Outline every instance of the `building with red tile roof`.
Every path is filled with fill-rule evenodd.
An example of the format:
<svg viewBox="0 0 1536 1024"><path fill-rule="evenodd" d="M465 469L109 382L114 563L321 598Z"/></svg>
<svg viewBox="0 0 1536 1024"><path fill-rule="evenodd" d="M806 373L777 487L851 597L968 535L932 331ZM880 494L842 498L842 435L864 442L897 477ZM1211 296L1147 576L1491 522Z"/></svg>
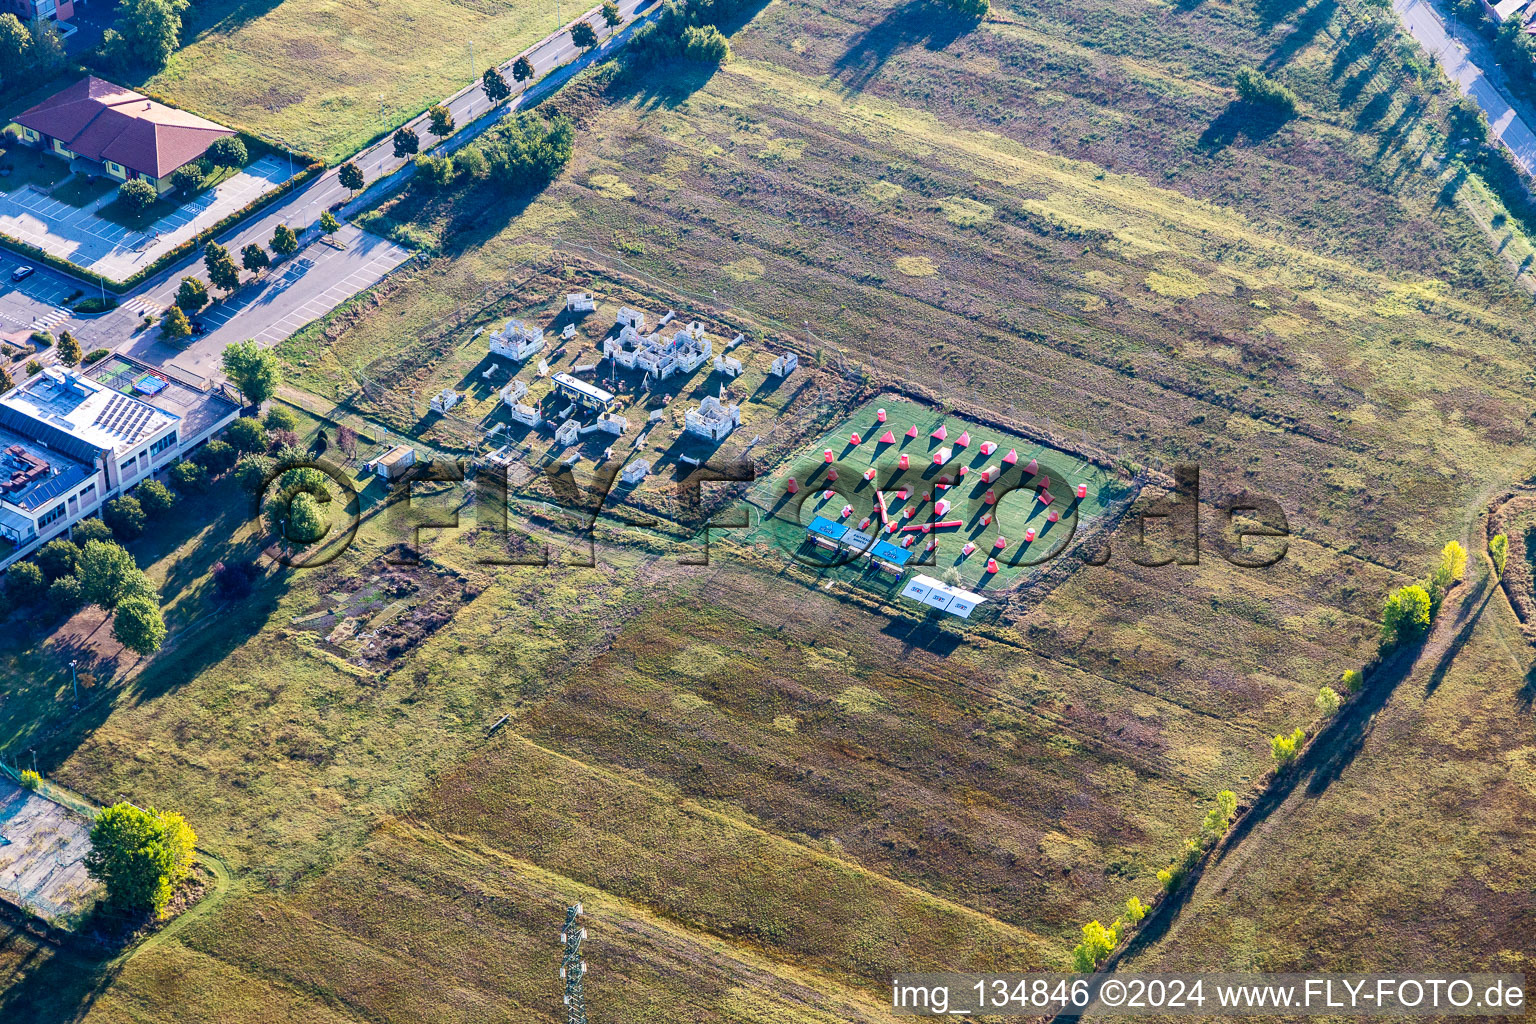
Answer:
<svg viewBox="0 0 1536 1024"><path fill-rule="evenodd" d="M163 191L170 186L170 176L176 169L200 157L216 139L235 135L234 131L190 113L167 106L127 88L90 75L16 116L13 120L22 127L24 136L49 152L69 160L82 159L101 164L106 174L121 181L146 178Z"/></svg>

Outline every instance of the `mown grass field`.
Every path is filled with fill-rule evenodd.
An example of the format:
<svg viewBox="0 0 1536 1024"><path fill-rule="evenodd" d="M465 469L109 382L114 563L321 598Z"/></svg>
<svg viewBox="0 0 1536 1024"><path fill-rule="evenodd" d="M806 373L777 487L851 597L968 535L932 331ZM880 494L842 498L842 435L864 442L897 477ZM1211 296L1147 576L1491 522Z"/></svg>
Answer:
<svg viewBox="0 0 1536 1024"><path fill-rule="evenodd" d="M409 403L477 369L468 333L509 312L502 291L539 274L509 308L547 305L564 286L601 278L658 308L685 306L802 352L806 387L775 397L789 426L764 457L772 470L892 387L1109 456L1121 470L1200 463L1204 551L1199 565L1142 566L1124 545L967 632L798 571L774 544L725 535L707 566L686 566L650 534L599 521L597 567L488 568L477 561L493 538L471 518L430 545L431 570L462 573L475 592L382 670L359 669L292 620L373 573L401 538L380 516L345 559L322 571L271 580L205 644L171 647L117 701L46 738L45 766L69 786L181 809L235 872L235 890L218 909L110 973L15 938L0 954L13 982L6 1010L50 1018L371 1021L560 1019L554 939L566 900L589 907L592 1019L735 1021L881 1020L889 972L917 966L1061 968L1084 920L1111 920L1130 894L1144 899L1221 788L1250 800L1270 769L1269 735L1315 724L1315 691L1373 655L1382 593L1422 573L1445 540L1468 535L1486 496L1530 472L1530 302L1496 249L1496 201L1442 155L1444 93L1387 34L1367 41L1350 11L1330 3L997 6L968 33L921 4L778 1L732 35L736 59L717 72L578 90L582 129L572 166L538 199L506 204L483 193L388 213L430 239L439 258L283 345L293 380L326 404L454 451L474 448ZM1267 967L1400 965L1458 943L1503 966L1530 916L1517 822L1529 812L1529 655L1493 597L1459 647L1402 683L1327 780L1303 785L1241 870L1211 873L1149 962ZM1215 500L1245 488L1276 497L1292 527L1286 557L1263 571L1229 565L1208 541L1223 525ZM147 557L180 622L196 618L207 568L236 525L220 523ZM1232 104L1231 77L1240 64L1258 64L1302 95L1302 116L1263 134ZM37 702L59 689L57 672L37 676Z"/></svg>
<svg viewBox="0 0 1536 1024"><path fill-rule="evenodd" d="M368 142L477 78L485 68L509 58L557 27L553 5L528 1L431 3L397 0L344 4L326 0L287 0L278 4L259 0L213 0L190 8L182 34L183 44L164 69L136 85L181 107L336 164Z"/></svg>

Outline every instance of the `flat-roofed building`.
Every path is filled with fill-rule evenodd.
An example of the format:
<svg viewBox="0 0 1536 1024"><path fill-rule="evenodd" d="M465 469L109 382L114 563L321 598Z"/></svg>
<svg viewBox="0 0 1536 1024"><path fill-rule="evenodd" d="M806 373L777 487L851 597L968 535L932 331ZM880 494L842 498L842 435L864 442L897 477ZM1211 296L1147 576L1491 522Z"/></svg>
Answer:
<svg viewBox="0 0 1536 1024"><path fill-rule="evenodd" d="M551 380L559 394L584 407L596 411L606 411L613 405L615 398L613 393L577 378L567 373L562 372L554 374Z"/></svg>
<svg viewBox="0 0 1536 1024"><path fill-rule="evenodd" d="M189 382L126 357L112 355L82 371L48 367L0 397L0 569L31 553L37 546L67 531L76 521L98 512L103 502L129 490L229 424L238 416L239 406L206 384Z"/></svg>

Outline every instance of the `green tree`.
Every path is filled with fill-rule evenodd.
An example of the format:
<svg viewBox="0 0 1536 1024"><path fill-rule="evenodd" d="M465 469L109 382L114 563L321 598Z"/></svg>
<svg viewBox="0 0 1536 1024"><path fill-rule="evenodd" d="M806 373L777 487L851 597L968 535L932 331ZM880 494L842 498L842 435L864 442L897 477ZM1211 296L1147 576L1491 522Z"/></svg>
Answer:
<svg viewBox="0 0 1536 1024"><path fill-rule="evenodd" d="M364 187L365 179L362 170L354 163L349 161L341 165L338 170L338 182L353 194Z"/></svg>
<svg viewBox="0 0 1536 1024"><path fill-rule="evenodd" d="M482 148L489 163L491 180L504 189L513 192L531 192L543 187L563 168L570 158L574 141L574 125L564 115L556 115L548 119L532 112L523 112L505 121L489 134Z"/></svg>
<svg viewBox="0 0 1536 1024"><path fill-rule="evenodd" d="M1305 738L1305 731L1298 727L1291 735L1278 734L1272 738L1271 743L1272 756L1278 766L1283 767L1293 762L1297 755L1298 749Z"/></svg>
<svg viewBox="0 0 1536 1024"><path fill-rule="evenodd" d="M0 366L0 392L8 392L14 388L15 384L8 367Z"/></svg>
<svg viewBox="0 0 1536 1024"><path fill-rule="evenodd" d="M1140 901L1138 897L1133 895L1125 903L1125 919L1132 924L1136 924L1143 920L1147 912L1147 907Z"/></svg>
<svg viewBox="0 0 1536 1024"><path fill-rule="evenodd" d="M163 66L179 44L182 3L169 0L119 0L114 27L115 40L103 40L109 59L127 63L135 63L157 69Z"/></svg>
<svg viewBox="0 0 1536 1024"><path fill-rule="evenodd" d="M277 358L272 351L261 349L253 339L230 344L225 348L222 359L222 368L225 375L248 403L259 406L274 396L282 381L281 369Z"/></svg>
<svg viewBox="0 0 1536 1024"><path fill-rule="evenodd" d="M240 281L239 269L236 265L228 249L214 241L209 241L204 247L204 260L211 285L228 294L238 288Z"/></svg>
<svg viewBox="0 0 1536 1024"><path fill-rule="evenodd" d="M162 318L160 328L162 335L169 340L177 340L189 337L192 332L190 321L183 310L179 305L173 305Z"/></svg>
<svg viewBox="0 0 1536 1024"><path fill-rule="evenodd" d="M1343 672L1341 676L1341 683L1345 688L1346 691L1352 693L1358 690L1363 680L1363 673L1357 669L1350 669Z"/></svg>
<svg viewBox="0 0 1536 1024"><path fill-rule="evenodd" d="M498 104L507 99L511 93L511 88L506 80L495 67L486 69L482 76L482 86L483 90L492 104Z"/></svg>
<svg viewBox="0 0 1536 1024"><path fill-rule="evenodd" d="M242 265L248 272L259 273L270 265L270 258L265 250L258 243L250 243L241 250Z"/></svg>
<svg viewBox="0 0 1536 1024"><path fill-rule="evenodd" d="M340 229L340 224L332 213L328 211L323 211L320 216L319 223L320 230L324 235L329 236L335 234Z"/></svg>
<svg viewBox="0 0 1536 1024"><path fill-rule="evenodd" d="M682 38L681 56L688 61L713 65L725 64L731 57L729 42L721 32L713 26L688 26L684 31Z"/></svg>
<svg viewBox="0 0 1536 1024"><path fill-rule="evenodd" d="M1489 554L1495 568L1496 574L1502 577L1506 565L1508 553L1508 537L1501 533L1491 537L1489 543Z"/></svg>
<svg viewBox="0 0 1536 1024"><path fill-rule="evenodd" d="M190 196L199 191L205 186L206 176L203 170L195 160L182 166L172 173L172 183L174 188L184 196Z"/></svg>
<svg viewBox="0 0 1536 1024"><path fill-rule="evenodd" d="M419 138L415 131L406 126L402 126L393 135L393 151L396 158L403 158L416 154L419 150Z"/></svg>
<svg viewBox="0 0 1536 1024"><path fill-rule="evenodd" d="M160 648L167 634L161 611L155 602L145 597L135 595L124 598L118 605L115 611L113 625L113 636L124 646L142 656L148 656Z"/></svg>
<svg viewBox="0 0 1536 1024"><path fill-rule="evenodd" d="M207 485L206 472L200 465L188 460L179 460L168 467L167 474L173 487L183 493L195 493L205 490Z"/></svg>
<svg viewBox="0 0 1536 1024"><path fill-rule="evenodd" d="M237 463L234 469L234 479L241 489L256 494L266 482L276 465L275 460L263 455L249 454L242 457Z"/></svg>
<svg viewBox="0 0 1536 1024"><path fill-rule="evenodd" d="M1336 713L1341 704L1341 695L1332 688L1327 686L1322 686L1319 690L1315 700L1315 705L1318 711L1325 716L1331 716Z"/></svg>
<svg viewBox="0 0 1536 1024"><path fill-rule="evenodd" d="M601 15L609 31L610 37L623 20L622 14L617 4L612 0L604 0L601 9Z"/></svg>
<svg viewBox="0 0 1536 1024"><path fill-rule="evenodd" d="M985 18L990 12L989 0L942 0L951 8L969 17L979 20Z"/></svg>
<svg viewBox="0 0 1536 1024"><path fill-rule="evenodd" d="M70 538L78 546L82 548L92 541L99 541L112 542L112 534L110 529L101 518L91 517L78 522L71 528Z"/></svg>
<svg viewBox="0 0 1536 1024"><path fill-rule="evenodd" d="M119 544L106 541L92 540L87 542L81 552L76 574L80 580L82 595L87 602L109 609L115 608L120 601L129 596L155 597L154 589L147 578L137 567L130 553Z"/></svg>
<svg viewBox="0 0 1536 1024"><path fill-rule="evenodd" d="M1082 927L1082 941L1073 949L1073 966L1076 973L1086 974L1091 973L1106 960L1120 940L1114 925L1107 929L1095 920Z"/></svg>
<svg viewBox="0 0 1536 1024"><path fill-rule="evenodd" d="M227 442L240 453L256 453L266 451L270 444L267 432L260 422L252 418L242 417L231 424L225 432L224 436Z"/></svg>
<svg viewBox="0 0 1536 1024"><path fill-rule="evenodd" d="M452 161L449 157L434 155L419 155L414 158L416 180L429 190L436 191L447 187L453 182L454 166Z"/></svg>
<svg viewBox="0 0 1536 1024"><path fill-rule="evenodd" d="M78 341L68 330L61 332L58 344L57 352L60 362L71 367L78 365L82 357L82 351Z"/></svg>
<svg viewBox="0 0 1536 1024"><path fill-rule="evenodd" d="M47 578L52 581L74 573L78 562L79 548L74 544L65 538L58 538L43 546L36 555L36 562Z"/></svg>
<svg viewBox="0 0 1536 1024"><path fill-rule="evenodd" d="M143 178L136 178L123 183L118 190L118 199L130 212L139 213L145 210L159 198L159 194L153 183Z"/></svg>
<svg viewBox="0 0 1536 1024"><path fill-rule="evenodd" d="M48 583L41 568L33 562L23 561L12 565L6 573L6 587L8 596L14 604L29 605L39 601L46 593Z"/></svg>
<svg viewBox="0 0 1536 1024"><path fill-rule="evenodd" d="M30 70L31 35L20 19L11 13L0 14L0 80L8 84L25 76Z"/></svg>
<svg viewBox="0 0 1536 1024"><path fill-rule="evenodd" d="M170 511L176 503L176 496L164 484L157 480L152 479L144 481L135 489L134 494L145 515L156 518Z"/></svg>
<svg viewBox="0 0 1536 1024"><path fill-rule="evenodd" d="M520 56L514 64L512 70L514 80L519 83L523 83L531 81L535 75L535 69L528 56Z"/></svg>
<svg viewBox="0 0 1536 1024"><path fill-rule="evenodd" d="M584 21L581 21L572 26L570 34L573 43L584 51L588 51L598 45L598 36L592 25Z"/></svg>
<svg viewBox="0 0 1536 1024"><path fill-rule="evenodd" d="M321 539L327 531L325 517L315 496L307 491L299 491L287 505L285 534L288 539L304 545L311 544Z"/></svg>
<svg viewBox="0 0 1536 1024"><path fill-rule="evenodd" d="M299 248L296 233L285 224L279 224L275 229L270 244L272 251L282 256L292 255Z"/></svg>
<svg viewBox="0 0 1536 1024"><path fill-rule="evenodd" d="M235 463L239 454L232 445L221 440L210 440L195 451L192 458L211 475L217 476L229 470Z"/></svg>
<svg viewBox="0 0 1536 1024"><path fill-rule="evenodd" d="M454 156L452 163L455 172L462 181L480 181L487 177L489 170L489 163L484 154L478 147L469 146L462 149Z"/></svg>
<svg viewBox="0 0 1536 1024"><path fill-rule="evenodd" d="M91 848L84 859L88 873L104 884L107 904L123 912L160 914L175 890L191 871L196 836L180 815L139 808L124 801L99 811L90 832Z"/></svg>
<svg viewBox="0 0 1536 1024"><path fill-rule="evenodd" d="M244 166L248 160L248 151L242 140L237 137L231 136L218 139L211 143L205 154L210 161L216 166L228 168L238 168Z"/></svg>
<svg viewBox="0 0 1536 1024"><path fill-rule="evenodd" d="M1208 838L1218 838L1227 833L1236 811L1237 803L1235 794L1230 789L1218 792L1215 805L1209 809L1203 821L1201 831Z"/></svg>
<svg viewBox="0 0 1536 1024"><path fill-rule="evenodd" d="M107 502L103 510L103 518L112 529L115 536L124 541L131 540L142 534L146 524L146 516L140 503L134 496L123 496Z"/></svg>
<svg viewBox="0 0 1536 1024"><path fill-rule="evenodd" d="M437 104L428 109L428 117L432 134L442 139L454 132L456 125L451 113L445 105Z"/></svg>
<svg viewBox="0 0 1536 1024"><path fill-rule="evenodd" d="M1296 95L1254 68L1243 68L1238 73L1235 80L1236 90L1240 101L1252 107L1265 108L1278 116L1288 118L1296 113L1298 102Z"/></svg>
<svg viewBox="0 0 1536 1024"><path fill-rule="evenodd" d="M198 277L186 276L181 279L176 296L176 306L190 313L194 313L208 304L209 297L206 285Z"/></svg>
<svg viewBox="0 0 1536 1024"><path fill-rule="evenodd" d="M270 431L293 431L298 427L298 421L294 414L288 409L279 405L274 405L268 411L264 419L265 428Z"/></svg>
<svg viewBox="0 0 1536 1024"><path fill-rule="evenodd" d="M1382 640L1385 647L1410 642L1422 637L1429 627L1431 614L1431 597L1423 586L1415 584L1392 591L1385 600L1382 627Z"/></svg>
<svg viewBox="0 0 1536 1024"><path fill-rule="evenodd" d="M1466 550L1457 541L1453 540L1446 544L1442 551L1441 565L1451 579L1457 582L1464 580L1468 556Z"/></svg>
<svg viewBox="0 0 1536 1024"><path fill-rule="evenodd" d="M48 588L48 601L60 614L71 614L83 605L82 587L77 577L73 575L64 575L53 581Z"/></svg>

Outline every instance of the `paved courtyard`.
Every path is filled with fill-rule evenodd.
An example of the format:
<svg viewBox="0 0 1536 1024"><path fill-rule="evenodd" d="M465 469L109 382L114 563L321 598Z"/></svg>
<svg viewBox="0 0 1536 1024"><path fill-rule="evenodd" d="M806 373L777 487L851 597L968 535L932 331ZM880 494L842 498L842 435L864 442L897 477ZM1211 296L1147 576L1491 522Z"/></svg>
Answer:
<svg viewBox="0 0 1536 1024"><path fill-rule="evenodd" d="M290 178L290 160L268 154L225 181L180 205L176 210L141 231L131 230L96 215L96 211L114 200L115 190L83 208L72 206L29 184L0 195L0 233L25 241L88 270L94 271L114 280L123 280L164 253Z"/></svg>

